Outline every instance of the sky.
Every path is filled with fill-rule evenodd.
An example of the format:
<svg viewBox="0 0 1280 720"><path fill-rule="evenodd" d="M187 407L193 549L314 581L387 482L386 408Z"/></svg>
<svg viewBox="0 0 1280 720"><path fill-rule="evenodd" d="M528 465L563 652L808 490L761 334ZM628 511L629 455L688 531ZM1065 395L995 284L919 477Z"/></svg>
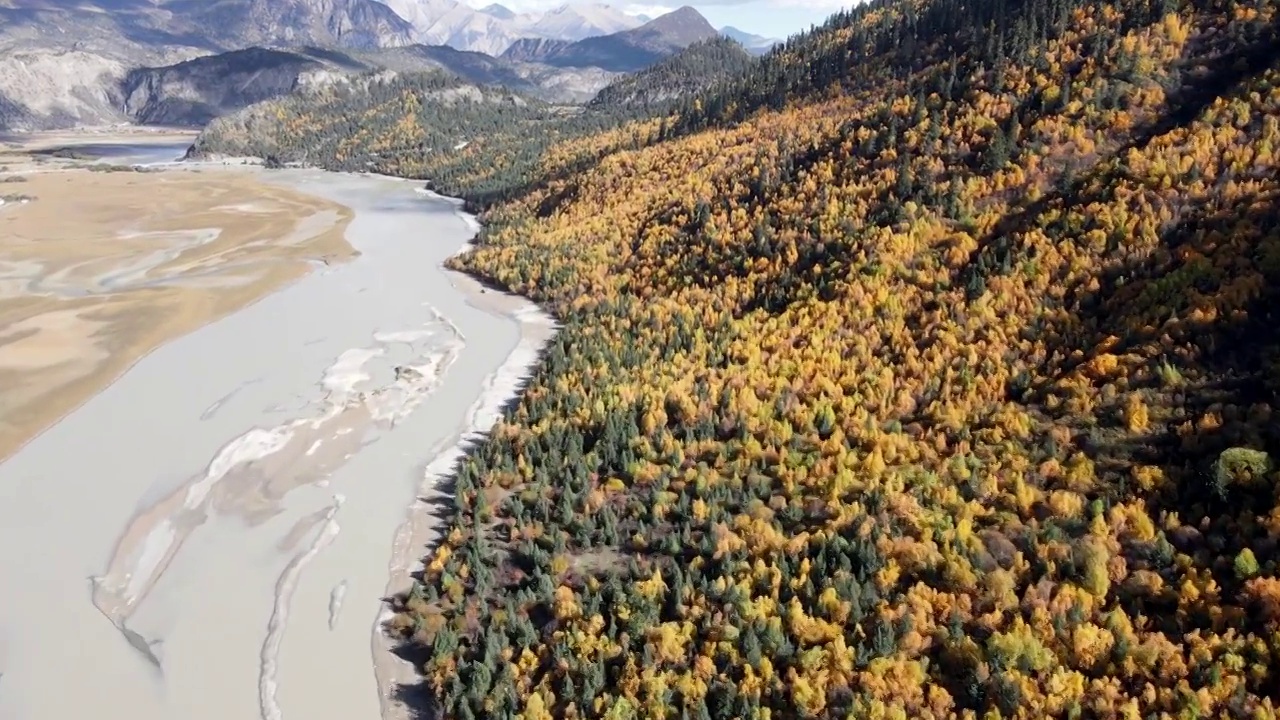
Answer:
<svg viewBox="0 0 1280 720"><path fill-rule="evenodd" d="M632 3L625 0L591 0L615 5L630 14L642 14L654 17L671 11L685 4L693 6L715 27L731 26L743 31L767 37L782 39L821 23L833 13L853 3L841 0L682 0L666 0L660 4ZM496 0L516 12L548 10L566 3L575 3L582 0ZM489 4L495 0L467 0L469 4L478 7Z"/></svg>

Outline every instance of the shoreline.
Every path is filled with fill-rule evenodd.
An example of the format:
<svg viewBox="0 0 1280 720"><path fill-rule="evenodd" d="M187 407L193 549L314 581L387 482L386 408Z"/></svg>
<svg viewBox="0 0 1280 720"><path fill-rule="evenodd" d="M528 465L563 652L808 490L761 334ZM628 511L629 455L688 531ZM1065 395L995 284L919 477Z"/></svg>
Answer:
<svg viewBox="0 0 1280 720"><path fill-rule="evenodd" d="M134 157L151 175L97 174L114 194L98 198L138 223L132 209L161 197L154 188L206 187L204 205L173 201L158 230L182 233L190 226L227 228L156 241L135 231L81 256L71 233L37 244L19 233L5 267L8 292L31 294L0 312L0 320L87 307L89 327L112 339L97 352L125 359L119 367L89 364L93 386L0 459L0 571L7 579L0 602L13 611L0 618L0 715L20 719L77 714L91 708L127 708L134 720L257 718L275 720L329 713L406 720L417 706L418 668L396 655L400 642L384 630L392 596L407 589L449 522L433 514L457 465L521 395L558 323L532 301L445 265L473 248L481 226L460 198L444 196L409 178L295 168L269 172L242 159L166 161L164 145L113 132L44 138L61 146L90 141L112 158ZM77 171L65 158L26 163L16 172L44 174L42 210L56 223ZM73 661L105 668L74 694L58 693L60 670ZM39 363L36 378L66 383L58 358L16 345ZM115 227L91 213L78 214L88 239L109 238ZM314 240L336 236L347 252L340 263ZM185 297L198 298L189 328L177 314ZM35 567L24 559L28 548L40 547L46 561ZM14 412L4 418L15 431L27 416ZM130 331L155 340L142 351ZM245 296L228 308L213 298ZM47 385L69 393L81 385ZM238 241L240 224L255 230Z"/></svg>
<svg viewBox="0 0 1280 720"><path fill-rule="evenodd" d="M409 572L425 558L441 522L423 511L419 498L435 496L460 453L493 424L532 368L554 323L529 300L484 288L475 278L443 267L448 258L470 248L478 227L456 199L416 192L403 180L305 170L253 174L257 181L332 202L354 215L344 234L359 257L306 275L248 305L162 344L0 464L0 602L10 611L0 618L0 715L17 719L70 716L95 708L127 708L134 720L255 718L404 716L412 706L392 702L399 685L416 686L418 668L399 660L383 627L387 595L403 588ZM62 669L74 661L102 668L72 694L58 692ZM31 547L41 548L43 563L27 562Z"/></svg>
<svg viewBox="0 0 1280 720"><path fill-rule="evenodd" d="M389 561L385 599L406 591L412 587L412 574L425 568L423 561L439 541L446 521L431 515L432 506L450 498L439 489L466 456L501 419L503 408L518 400L544 349L559 327L555 318L531 300L518 294L487 289L481 280L467 273L450 269L442 267L469 304L485 312L510 318L518 324L520 340L498 367L486 377L481 391L454 435L432 449L413 500L406 508L404 521L397 527L393 539L393 551ZM386 633L384 626L392 615L389 604L384 599L373 628L372 644L382 720L410 720L410 708L397 698L397 688L411 688L423 680L413 664L396 656L397 642ZM455 212L475 233L450 258L469 252L475 247L475 239L482 227L475 216L463 210L464 200L441 195L430 190L416 189L419 193L455 204Z"/></svg>

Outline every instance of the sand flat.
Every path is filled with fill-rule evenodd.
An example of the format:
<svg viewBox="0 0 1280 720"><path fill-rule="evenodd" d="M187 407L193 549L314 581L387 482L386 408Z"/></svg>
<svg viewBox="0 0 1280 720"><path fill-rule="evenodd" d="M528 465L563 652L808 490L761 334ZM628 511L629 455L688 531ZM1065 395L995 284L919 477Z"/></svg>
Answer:
<svg viewBox="0 0 1280 720"><path fill-rule="evenodd" d="M346 261L355 254L343 237L351 212L337 204L260 180L256 173L238 169L167 170L163 172L106 172L87 169L78 161L39 158L27 147L0 153L0 196L21 194L34 200L0 204L0 460L118 377L123 371L159 345L240 308L306 273L311 266ZM174 142L171 136L155 132L141 137L152 143ZM69 137L47 136L31 144L49 147Z"/></svg>

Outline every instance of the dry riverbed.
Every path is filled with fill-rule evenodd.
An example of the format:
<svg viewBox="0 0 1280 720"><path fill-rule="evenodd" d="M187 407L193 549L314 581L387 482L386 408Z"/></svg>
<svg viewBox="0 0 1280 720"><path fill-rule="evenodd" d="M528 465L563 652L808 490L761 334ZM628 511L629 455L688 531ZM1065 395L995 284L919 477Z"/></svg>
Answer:
<svg viewBox="0 0 1280 720"><path fill-rule="evenodd" d="M138 359L162 343L234 311L307 272L310 265L342 262L354 254L342 235L351 213L341 205L265 182L242 170L209 168L147 172L93 170L87 160L41 155L39 151L76 139L77 135L40 136L24 145L0 145L0 251L0 460L111 382ZM175 136L157 133L128 138L132 143L174 146ZM101 134L91 140L106 144L119 138Z"/></svg>

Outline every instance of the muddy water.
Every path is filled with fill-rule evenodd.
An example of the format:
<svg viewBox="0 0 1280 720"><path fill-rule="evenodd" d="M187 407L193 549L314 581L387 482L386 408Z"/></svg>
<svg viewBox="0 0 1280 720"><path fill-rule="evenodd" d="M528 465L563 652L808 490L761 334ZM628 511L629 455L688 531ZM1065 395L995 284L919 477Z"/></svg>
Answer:
<svg viewBox="0 0 1280 720"><path fill-rule="evenodd" d="M394 537L437 449L456 441L502 366L524 347L516 316L484 309L440 263L474 232L450 201L422 197L408 183L303 171L270 174L277 181L345 204L356 212L347 238L362 255L350 263L320 270L270 297L156 350L112 385L0 465L0 717L11 720L96 716L149 719L226 720L378 717L380 707L370 648Z"/></svg>

